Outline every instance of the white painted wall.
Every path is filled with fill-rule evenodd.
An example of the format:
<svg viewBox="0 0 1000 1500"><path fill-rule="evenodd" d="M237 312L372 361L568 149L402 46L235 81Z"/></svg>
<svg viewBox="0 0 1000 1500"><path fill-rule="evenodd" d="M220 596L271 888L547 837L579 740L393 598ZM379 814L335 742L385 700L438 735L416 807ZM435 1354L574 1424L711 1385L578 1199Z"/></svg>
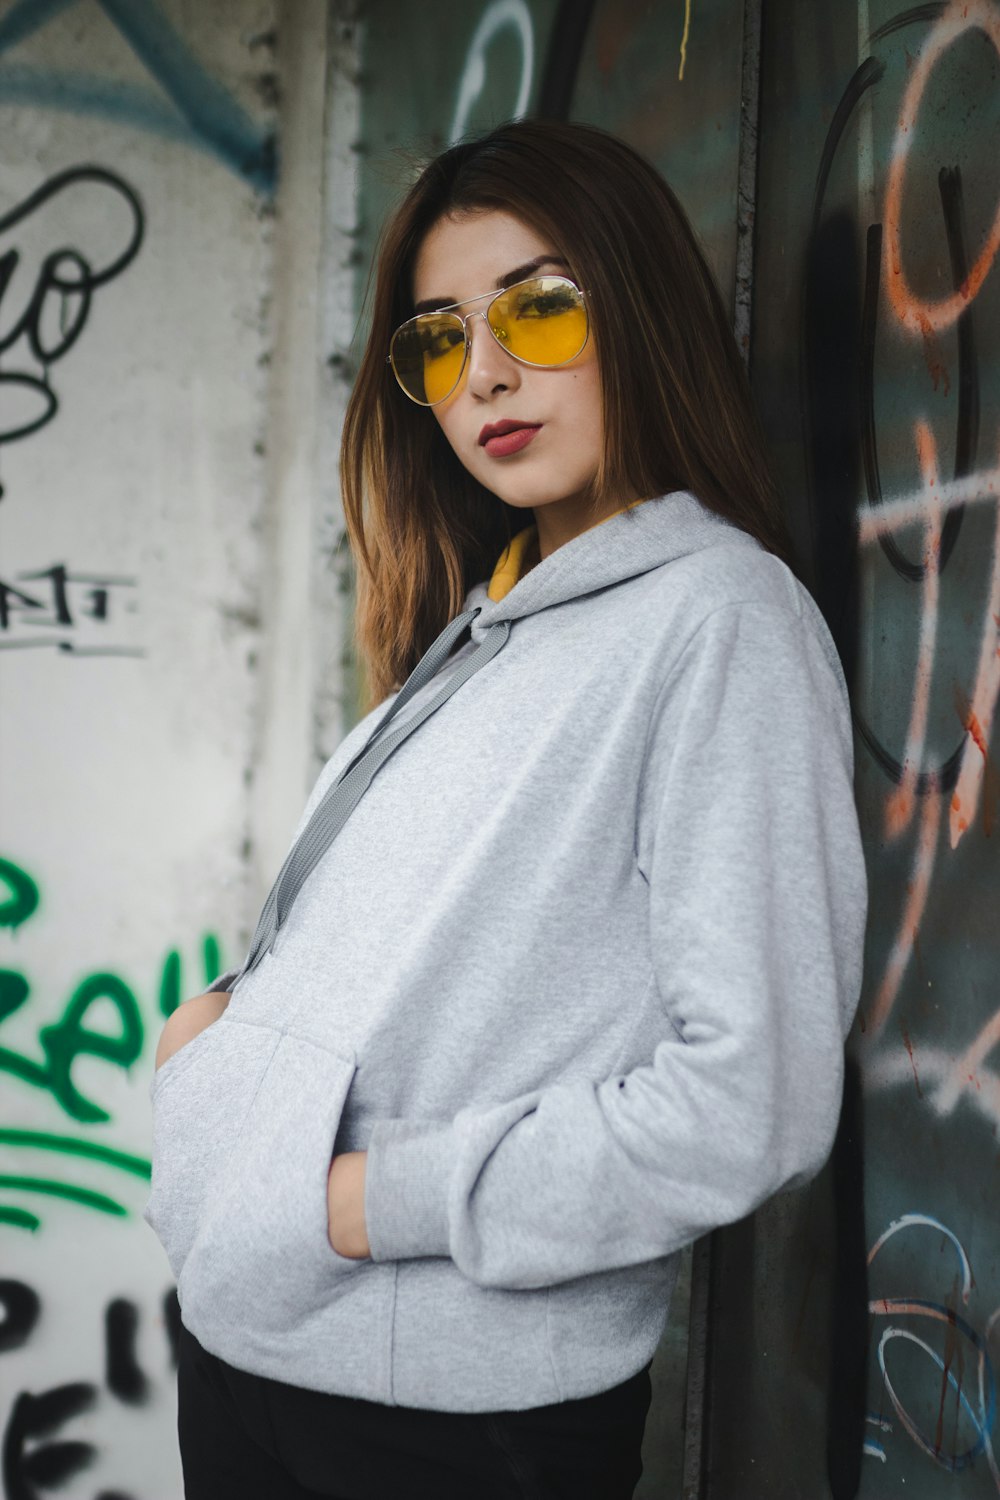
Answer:
<svg viewBox="0 0 1000 1500"><path fill-rule="evenodd" d="M110 16L97 0L83 0L35 27L44 6L0 3L0 224L68 168L93 165L123 181L141 200L145 234L134 260L94 292L81 336L46 372L59 409L36 433L0 444L0 587L0 668L0 860L0 1022L0 1134L0 1428L25 1415L16 1397L79 1381L93 1388L87 1410L72 1411L47 1441L85 1441L97 1450L91 1467L68 1475L60 1496L88 1500L103 1489L140 1500L173 1500L181 1494L175 1438L173 1372L162 1304L172 1280L160 1248L141 1217L146 1181L106 1161L51 1148L53 1136L148 1159L151 1060L162 1018L158 993L168 952L180 954L182 997L205 983L204 936L216 936L225 962L238 959L312 777L314 677L332 662L286 652L308 636L310 609L337 625L336 593L297 612L296 584L314 557L318 342L316 333L326 6L269 0L136 0ZM136 221L115 187L94 181L66 187L0 230L0 254L19 257L0 302L0 436L44 411L49 398L11 377L47 378L23 331L14 340L49 254L69 247L98 270L118 257ZM81 1021L92 1032L119 1039L133 995L142 1037L133 1066L79 1055L69 1074L76 1091L110 1116L90 1121L47 1076L44 1029L58 1026L77 987L95 972L111 976L121 1000L96 999ZM107 1372L106 1311L123 1298L136 1307L139 1393ZM265 174L245 165L278 128L286 149L277 215ZM91 1191L119 1203L121 1217L17 1183L20 1177ZM46 298L40 324L50 344L81 308L76 292ZM71 624L53 617L53 582L24 575L65 565ZM19 870L38 885L38 908L12 931ZM35 1293L38 1318L18 1330L10 1281ZM69 287L83 262L63 259L60 274ZM336 510L335 486L320 505L328 519ZM51 1138L27 1145L13 1130Z"/></svg>

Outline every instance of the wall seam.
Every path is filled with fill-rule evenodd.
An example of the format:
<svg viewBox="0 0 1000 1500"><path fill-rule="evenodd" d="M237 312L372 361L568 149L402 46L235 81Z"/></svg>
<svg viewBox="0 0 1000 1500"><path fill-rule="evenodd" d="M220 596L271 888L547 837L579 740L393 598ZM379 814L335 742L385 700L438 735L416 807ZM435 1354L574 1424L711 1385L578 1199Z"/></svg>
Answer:
<svg viewBox="0 0 1000 1500"><path fill-rule="evenodd" d="M749 374L752 355L752 327L760 90L760 68L763 0L744 0L740 103L740 130L737 179L736 247L734 299L734 337ZM711 1389L712 1385L711 1350L715 1335L713 1310L719 1267L719 1242L717 1233L697 1241L692 1253L682 1500L710 1500Z"/></svg>

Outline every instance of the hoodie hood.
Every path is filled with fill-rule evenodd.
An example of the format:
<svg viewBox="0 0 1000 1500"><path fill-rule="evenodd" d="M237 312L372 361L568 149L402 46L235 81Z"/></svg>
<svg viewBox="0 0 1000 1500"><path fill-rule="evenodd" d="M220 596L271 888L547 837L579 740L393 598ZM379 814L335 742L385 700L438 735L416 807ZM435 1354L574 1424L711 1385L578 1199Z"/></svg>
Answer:
<svg viewBox="0 0 1000 1500"><path fill-rule="evenodd" d="M690 492L676 491L660 497L634 502L570 540L531 567L531 557L537 555L537 527L523 528L509 543L489 580L478 583L466 597L462 611L447 624L376 721L363 747L311 810L264 904L241 976L251 971L271 950L298 893L368 787L383 761L456 691L505 647L514 621L639 576L666 563L711 546L721 535L756 549L758 545L751 537L701 504ZM471 640L454 651L454 646L468 628Z"/></svg>
<svg viewBox="0 0 1000 1500"><path fill-rule="evenodd" d="M732 523L711 511L688 491L676 491L629 506L571 539L537 563L498 598L490 598L490 591L499 592L494 583L506 584L511 566L525 559L535 526L519 531L501 557L491 580L478 582L467 594L462 610L480 609L470 628L473 642L480 643L494 623L515 620L619 583L716 543L723 528L731 541L734 533L753 548L759 544Z"/></svg>

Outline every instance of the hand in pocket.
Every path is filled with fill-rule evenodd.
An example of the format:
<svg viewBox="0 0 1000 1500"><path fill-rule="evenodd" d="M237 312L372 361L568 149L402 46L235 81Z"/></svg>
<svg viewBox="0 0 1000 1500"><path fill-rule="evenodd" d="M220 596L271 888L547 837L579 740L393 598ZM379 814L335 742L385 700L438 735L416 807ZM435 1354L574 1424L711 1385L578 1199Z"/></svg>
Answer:
<svg viewBox="0 0 1000 1500"><path fill-rule="evenodd" d="M154 1067L156 1071L171 1057L217 1020L223 1014L230 1000L230 992L221 991L201 994L182 1003L168 1019L160 1036L156 1051Z"/></svg>
<svg viewBox="0 0 1000 1500"><path fill-rule="evenodd" d="M328 1238L334 1251L345 1258L362 1259L370 1257L370 1248L367 1237L364 1207L366 1152L345 1152L333 1158L328 1175L327 1196Z"/></svg>

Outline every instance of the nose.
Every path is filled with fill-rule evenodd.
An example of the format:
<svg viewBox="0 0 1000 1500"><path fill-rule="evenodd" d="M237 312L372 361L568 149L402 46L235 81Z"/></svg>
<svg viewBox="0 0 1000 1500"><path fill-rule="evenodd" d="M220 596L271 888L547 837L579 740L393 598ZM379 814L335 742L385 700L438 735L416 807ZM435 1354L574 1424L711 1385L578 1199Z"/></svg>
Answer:
<svg viewBox="0 0 1000 1500"><path fill-rule="evenodd" d="M516 389L520 380L518 364L500 346L488 325L485 312L477 310L466 319L466 330L470 346L468 358L468 390L477 398L485 400L505 390Z"/></svg>

